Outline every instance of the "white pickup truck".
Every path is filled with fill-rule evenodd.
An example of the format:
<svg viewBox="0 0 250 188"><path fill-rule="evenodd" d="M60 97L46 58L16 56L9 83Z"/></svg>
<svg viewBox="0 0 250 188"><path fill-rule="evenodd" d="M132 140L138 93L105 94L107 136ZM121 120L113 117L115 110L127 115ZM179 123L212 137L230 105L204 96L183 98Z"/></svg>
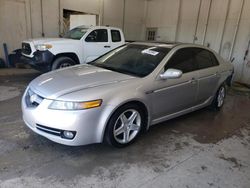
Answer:
<svg viewBox="0 0 250 188"><path fill-rule="evenodd" d="M123 33L121 29L112 27L104 26L98 26L88 27L80 26L71 30L67 33L61 38L49 38L33 39L27 40L22 42L22 52L21 61L29 64L34 68L41 71L45 72L77 64L90 62L95 59L113 49L125 44L125 41Z"/></svg>

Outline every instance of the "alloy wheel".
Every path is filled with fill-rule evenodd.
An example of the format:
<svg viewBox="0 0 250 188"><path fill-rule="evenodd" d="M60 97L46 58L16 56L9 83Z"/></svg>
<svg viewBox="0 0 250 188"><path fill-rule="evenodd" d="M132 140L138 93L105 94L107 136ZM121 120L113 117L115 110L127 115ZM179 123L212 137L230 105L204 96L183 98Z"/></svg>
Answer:
<svg viewBox="0 0 250 188"><path fill-rule="evenodd" d="M219 91L217 99L218 105L218 107L221 107L223 105L225 96L225 88L223 87L221 87Z"/></svg>
<svg viewBox="0 0 250 188"><path fill-rule="evenodd" d="M124 112L120 114L120 115L117 119L114 126L113 133L115 139L118 143L122 144L126 144L133 140L137 135L139 132L141 128L142 121L141 120L141 116L139 112L137 110L133 109L129 109Z"/></svg>

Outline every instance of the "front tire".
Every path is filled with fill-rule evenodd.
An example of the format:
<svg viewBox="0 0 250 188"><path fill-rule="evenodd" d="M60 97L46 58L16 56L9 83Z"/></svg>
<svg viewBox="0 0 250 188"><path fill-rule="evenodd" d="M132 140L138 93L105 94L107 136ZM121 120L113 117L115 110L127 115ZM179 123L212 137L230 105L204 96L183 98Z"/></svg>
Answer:
<svg viewBox="0 0 250 188"><path fill-rule="evenodd" d="M217 91L214 99L211 105L214 109L219 111L222 107L223 106L226 95L226 88L225 84L222 84Z"/></svg>
<svg viewBox="0 0 250 188"><path fill-rule="evenodd" d="M53 62L52 67L51 69L54 70L63 68L71 66L76 64L76 62L70 58L68 57L63 57L65 56L61 57L55 58L57 59Z"/></svg>
<svg viewBox="0 0 250 188"><path fill-rule="evenodd" d="M115 147L121 148L127 146L135 141L143 129L143 126L147 125L146 124L146 119L145 115L143 111L138 105L132 104L127 104L117 109L111 117L107 125L104 138L107 143Z"/></svg>

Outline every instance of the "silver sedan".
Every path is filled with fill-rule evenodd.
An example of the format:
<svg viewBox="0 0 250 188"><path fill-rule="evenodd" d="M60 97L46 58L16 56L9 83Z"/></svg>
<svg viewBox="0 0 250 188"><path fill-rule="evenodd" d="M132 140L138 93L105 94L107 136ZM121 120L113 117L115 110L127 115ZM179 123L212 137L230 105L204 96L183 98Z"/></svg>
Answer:
<svg viewBox="0 0 250 188"><path fill-rule="evenodd" d="M134 142L139 135L150 126L210 105L218 110L222 107L226 93L225 85L231 81L233 70L232 65L224 60L215 52L207 48L197 45L169 43L146 43L138 42L124 45L108 53L88 64L79 65L47 73L40 76L32 81L27 88L22 99L22 105L23 119L27 126L38 134L58 143L72 146L106 142L116 147L123 147Z"/></svg>

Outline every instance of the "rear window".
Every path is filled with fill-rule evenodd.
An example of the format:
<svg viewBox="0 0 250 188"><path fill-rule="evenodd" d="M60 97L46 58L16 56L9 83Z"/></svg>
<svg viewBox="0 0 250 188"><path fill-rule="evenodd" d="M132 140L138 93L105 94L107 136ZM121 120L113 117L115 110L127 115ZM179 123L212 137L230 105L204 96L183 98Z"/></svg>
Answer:
<svg viewBox="0 0 250 188"><path fill-rule="evenodd" d="M198 66L198 69L203 69L211 67L218 65L218 61L217 60L212 53L207 50L198 48L195 48L194 51L194 56Z"/></svg>
<svg viewBox="0 0 250 188"><path fill-rule="evenodd" d="M112 43L113 42L120 42L121 40L121 38L120 31L116 30L111 30Z"/></svg>

